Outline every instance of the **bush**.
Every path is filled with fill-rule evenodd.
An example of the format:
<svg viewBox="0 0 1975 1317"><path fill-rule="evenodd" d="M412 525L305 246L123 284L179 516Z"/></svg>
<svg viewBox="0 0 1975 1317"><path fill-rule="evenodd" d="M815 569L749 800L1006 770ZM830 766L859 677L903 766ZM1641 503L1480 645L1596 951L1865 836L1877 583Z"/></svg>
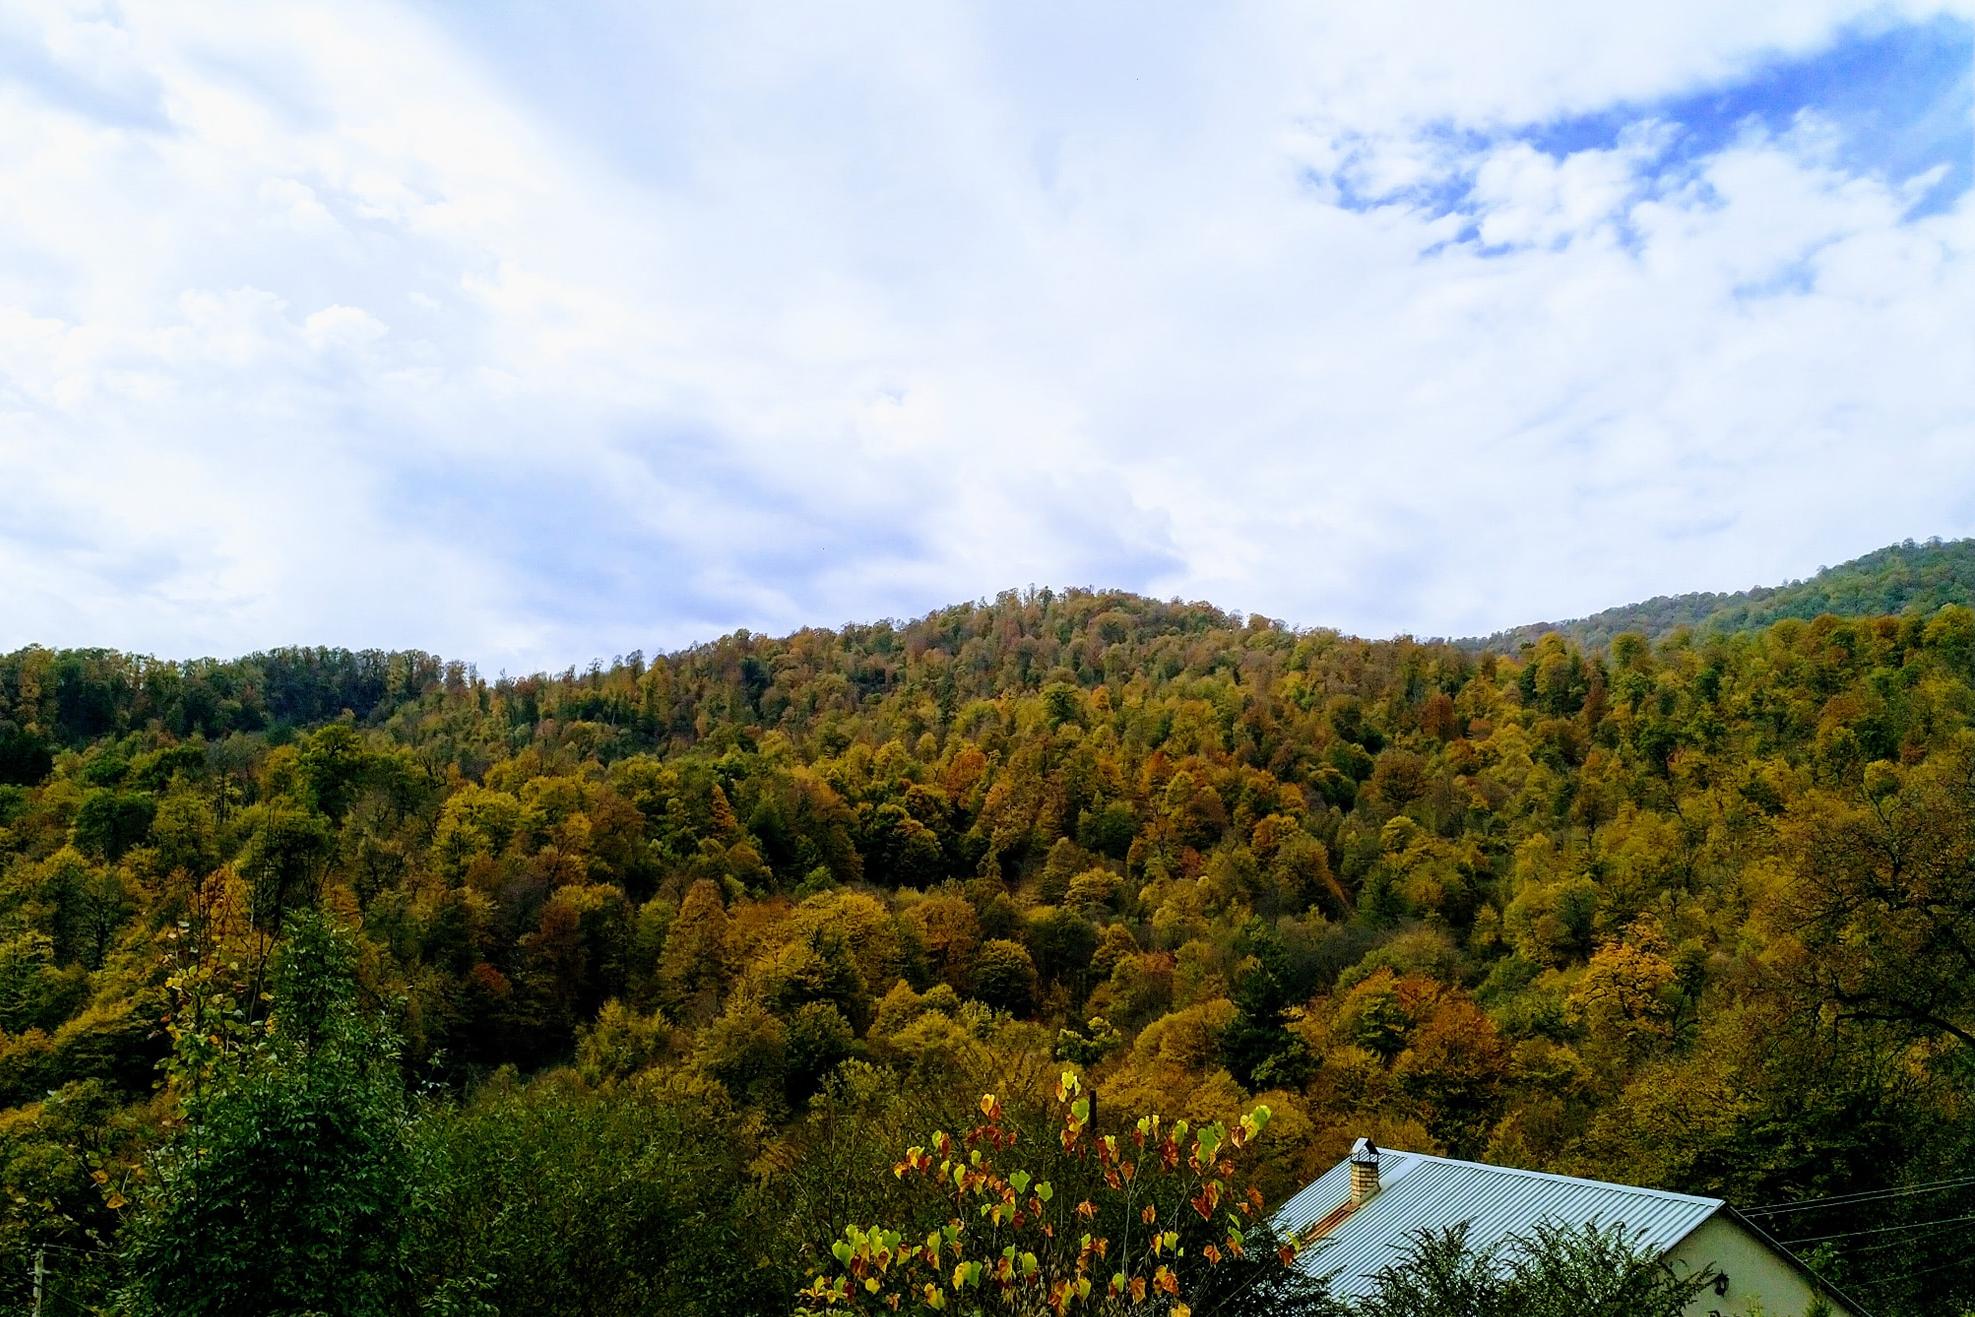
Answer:
<svg viewBox="0 0 1975 1317"><path fill-rule="evenodd" d="M498 1077L465 1106L435 1105L419 1120L413 1150L417 1184L408 1256L419 1293L445 1295L454 1312L464 1313L666 1314L670 1317L707 1317L775 1311L746 1186L748 1151L716 1090L644 1080L605 1091L592 1090L564 1071L523 1085Z"/></svg>

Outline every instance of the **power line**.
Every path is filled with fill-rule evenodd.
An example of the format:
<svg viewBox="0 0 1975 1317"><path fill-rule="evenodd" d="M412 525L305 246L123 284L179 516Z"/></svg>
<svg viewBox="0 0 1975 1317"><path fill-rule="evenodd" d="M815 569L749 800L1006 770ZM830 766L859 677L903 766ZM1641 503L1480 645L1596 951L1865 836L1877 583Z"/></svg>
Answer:
<svg viewBox="0 0 1975 1317"><path fill-rule="evenodd" d="M1808 1199L1786 1200L1771 1204L1741 1209L1745 1215L1782 1213L1810 1209L1857 1200L1941 1190L1975 1183L1975 1173L1909 1185L1897 1185Z"/></svg>
<svg viewBox="0 0 1975 1317"><path fill-rule="evenodd" d="M1782 1241L1791 1246L1840 1240L1864 1236L1909 1231L1934 1226L1975 1220L1975 1214L1926 1221L1811 1237L1805 1237Z"/></svg>
<svg viewBox="0 0 1975 1317"><path fill-rule="evenodd" d="M1762 1216L1777 1215L1867 1201L1941 1191L1967 1185L1975 1185L1975 1175L1914 1185L1875 1190L1741 1209L1744 1216Z"/></svg>
<svg viewBox="0 0 1975 1317"><path fill-rule="evenodd" d="M1948 1230L1943 1227L1939 1229L1930 1229L1928 1233L1912 1238L1896 1238L1853 1247L1847 1249L1847 1257L1883 1251L1894 1248L1910 1249L1921 1248L1933 1241L1950 1237L1959 1237L1967 1232Z"/></svg>
<svg viewBox="0 0 1975 1317"><path fill-rule="evenodd" d="M1871 1279L1860 1282L1848 1282L1848 1288L1863 1289L1881 1286L1958 1267L1971 1266L1971 1258L1958 1258L1953 1260L1924 1268L1909 1270L1876 1279Z"/></svg>

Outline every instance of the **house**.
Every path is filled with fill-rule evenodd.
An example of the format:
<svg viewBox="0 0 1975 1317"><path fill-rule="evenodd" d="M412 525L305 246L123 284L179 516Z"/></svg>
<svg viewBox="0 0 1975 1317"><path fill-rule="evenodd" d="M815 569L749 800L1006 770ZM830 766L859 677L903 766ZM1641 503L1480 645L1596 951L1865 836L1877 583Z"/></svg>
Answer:
<svg viewBox="0 0 1975 1317"><path fill-rule="evenodd" d="M1349 1299L1369 1294L1373 1275L1402 1257L1415 1231L1469 1225L1471 1243L1485 1250L1544 1223L1617 1225L1684 1271L1714 1267L1718 1280L1688 1308L1697 1317L1738 1317L1757 1305L1769 1317L1802 1317L1821 1293L1835 1314L1864 1317L1864 1310L1815 1276L1800 1260L1722 1200L1385 1149L1360 1138L1350 1156L1283 1204L1274 1218L1278 1231L1302 1243L1323 1240L1326 1246L1306 1252L1303 1266L1333 1276L1332 1291Z"/></svg>

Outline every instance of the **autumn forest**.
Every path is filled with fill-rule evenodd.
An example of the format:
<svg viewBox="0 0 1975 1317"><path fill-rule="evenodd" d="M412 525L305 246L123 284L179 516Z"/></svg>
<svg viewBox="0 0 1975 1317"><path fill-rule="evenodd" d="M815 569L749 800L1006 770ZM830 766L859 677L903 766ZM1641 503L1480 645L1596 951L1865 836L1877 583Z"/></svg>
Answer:
<svg viewBox="0 0 1975 1317"><path fill-rule="evenodd" d="M1794 616L1759 597L1722 621L1469 642L1375 641L1115 592L1029 590L904 621L767 637L740 632L680 653L498 681L428 654L290 648L222 662L29 647L0 661L0 1307L62 1312L792 1313L847 1229L911 1215L908 1145L980 1122L983 1092L1009 1104L983 1127L1079 1102L1063 1142L1147 1112L1231 1132L1260 1205L1280 1202L1366 1135L1391 1146L1727 1197L1877 1312L1949 1317L1975 1307L1975 828L1975 611L1941 594L1940 545L1867 563L1926 584ZM311 1267L337 1276L335 1297L274 1288ZM299 1204L283 1183L334 1186Z"/></svg>

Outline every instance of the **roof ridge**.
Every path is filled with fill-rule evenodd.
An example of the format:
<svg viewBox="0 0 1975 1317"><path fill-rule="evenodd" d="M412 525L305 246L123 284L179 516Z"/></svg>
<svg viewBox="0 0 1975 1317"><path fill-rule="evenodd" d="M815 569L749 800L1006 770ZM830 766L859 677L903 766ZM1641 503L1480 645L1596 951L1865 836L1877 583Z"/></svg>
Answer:
<svg viewBox="0 0 1975 1317"><path fill-rule="evenodd" d="M1552 1182L1597 1186L1640 1195L1694 1204L1710 1204L1717 1208L1726 1206L1726 1200L1709 1196L1688 1194L1616 1182L1447 1157L1386 1147L1380 1149L1382 1154L1401 1156L1507 1175L1524 1177Z"/></svg>

